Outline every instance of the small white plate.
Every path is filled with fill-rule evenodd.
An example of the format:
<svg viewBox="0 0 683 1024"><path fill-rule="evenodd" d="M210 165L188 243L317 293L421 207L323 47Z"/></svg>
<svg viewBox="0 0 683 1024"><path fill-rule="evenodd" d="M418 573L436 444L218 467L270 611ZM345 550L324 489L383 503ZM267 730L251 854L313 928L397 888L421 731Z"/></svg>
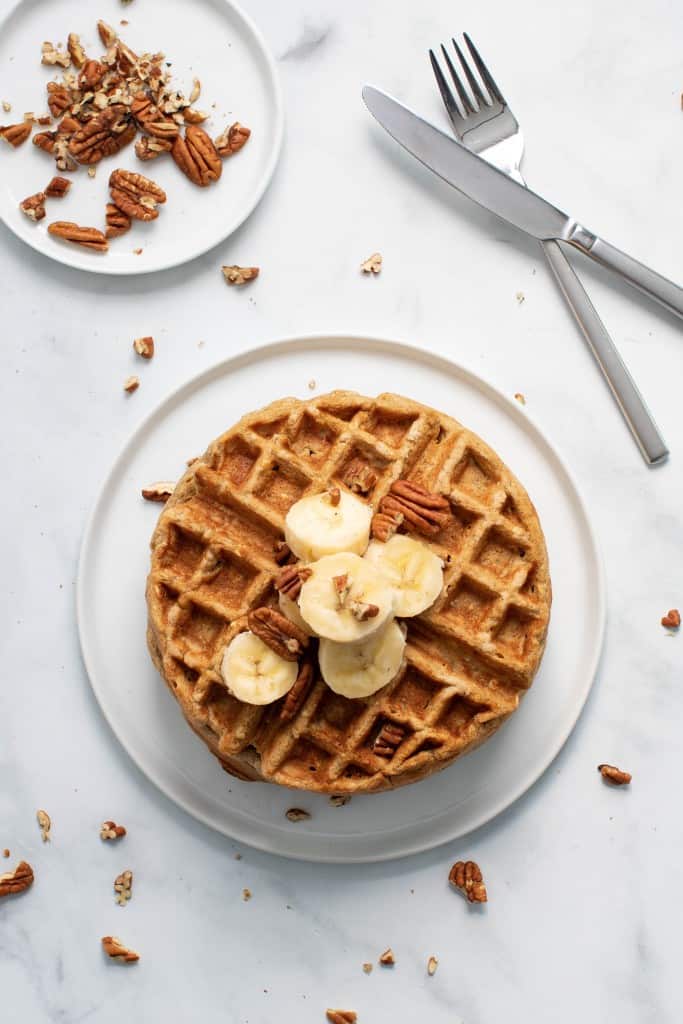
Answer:
<svg viewBox="0 0 683 1024"><path fill-rule="evenodd" d="M231 0L169 0L122 5L119 0L102 0L96 8L75 0L21 0L0 23L0 99L12 103L11 113L0 112L0 121L6 125L23 120L24 112L47 113L46 83L63 69L40 66L42 40L64 43L70 30L78 33L87 53L98 58L104 51L95 26L98 17L110 23L135 52L164 52L177 86L188 96L195 76L201 80L202 91L196 107L211 113L204 126L213 138L236 119L252 129L247 145L234 157L224 161L222 179L206 188L195 187L166 155L145 164L136 157L132 143L117 156L101 161L92 180L83 166L74 175L70 193L62 200L48 200L47 217L35 225L18 208L24 198L44 188L56 171L54 159L28 141L15 150L2 141L0 153L0 219L19 237L36 250L64 264L84 270L113 275L148 273L183 264L210 249L231 234L255 208L271 179L280 150L283 131L283 103L274 61L256 27ZM109 175L117 166L145 173L165 189L168 199L157 220L149 223L134 222L130 232L111 242L109 251L103 255L48 236L47 224L55 220L72 221L84 226L103 227Z"/></svg>
<svg viewBox="0 0 683 1024"><path fill-rule="evenodd" d="M588 514L564 461L520 407L472 373L448 361L403 344L374 339L320 336L277 342L218 364L175 392L139 427L109 472L85 533L80 560L77 601L82 652L98 702L116 735L138 766L165 794L197 818L221 832L267 851L308 860L357 862L395 858L449 841L487 822L511 804L537 780L561 748L579 716L593 680L601 648L605 615L604 576ZM195 456L246 412L287 394L310 398L313 379L318 393L342 387L372 395L387 390L404 394L453 415L488 441L526 486L538 510L548 543L554 594L553 612L546 653L534 685L511 720L488 743L434 777L393 792L353 798L347 806L336 808L324 797L229 778L188 725L151 663L145 644L146 611L144 589L149 560L149 542L160 508L140 499L141 486L158 479L175 479L184 471L186 458ZM292 825L284 814L293 805L310 810L312 819Z"/></svg>

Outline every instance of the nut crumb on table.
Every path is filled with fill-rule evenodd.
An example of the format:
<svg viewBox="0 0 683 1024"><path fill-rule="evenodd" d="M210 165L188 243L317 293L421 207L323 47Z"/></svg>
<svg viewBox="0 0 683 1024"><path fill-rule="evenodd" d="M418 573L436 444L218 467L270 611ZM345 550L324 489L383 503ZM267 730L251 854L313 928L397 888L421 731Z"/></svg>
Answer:
<svg viewBox="0 0 683 1024"><path fill-rule="evenodd" d="M669 629L678 629L681 624L681 616L678 609L670 609L667 613L661 620L661 625Z"/></svg>
<svg viewBox="0 0 683 1024"><path fill-rule="evenodd" d="M252 897L252 891L248 888L243 888L242 893L242 898L245 902L250 900Z"/></svg>
<svg viewBox="0 0 683 1024"><path fill-rule="evenodd" d="M11 112L12 107L10 102L2 100L2 110L7 113Z"/></svg>
<svg viewBox="0 0 683 1024"><path fill-rule="evenodd" d="M394 954L392 949L389 947L379 956L378 961L382 966L394 966L396 962Z"/></svg>
<svg viewBox="0 0 683 1024"><path fill-rule="evenodd" d="M45 810L39 809L36 813L36 817L40 830L41 838L44 843L50 841L51 821L50 817Z"/></svg>
<svg viewBox="0 0 683 1024"><path fill-rule="evenodd" d="M326 1011L327 1020L332 1024L354 1024L357 1020L357 1015L354 1011L338 1009L328 1009Z"/></svg>
<svg viewBox="0 0 683 1024"><path fill-rule="evenodd" d="M525 300L525 294L520 291L518 291L515 296L517 301L519 305L523 304Z"/></svg>
<svg viewBox="0 0 683 1024"><path fill-rule="evenodd" d="M427 972L430 977L435 974L438 966L438 958L434 956L430 956L427 962Z"/></svg>
<svg viewBox="0 0 683 1024"><path fill-rule="evenodd" d="M133 347L137 354L143 358L148 360L153 357L155 349L155 344L152 336L146 336L134 339Z"/></svg>
<svg viewBox="0 0 683 1024"><path fill-rule="evenodd" d="M116 877L114 882L115 900L118 905L125 906L132 896L133 874L131 870L125 870Z"/></svg>
<svg viewBox="0 0 683 1024"><path fill-rule="evenodd" d="M171 495L176 486L174 481L159 481L142 488L141 495L145 500L153 502L165 503Z"/></svg>
<svg viewBox="0 0 683 1024"><path fill-rule="evenodd" d="M375 275L379 274L382 268L382 257L380 253L376 252L361 263L360 268L364 274L371 274Z"/></svg>
<svg viewBox="0 0 683 1024"><path fill-rule="evenodd" d="M367 974L371 973L373 969L373 964L370 962L364 962L362 965L363 972Z"/></svg>
<svg viewBox="0 0 683 1024"><path fill-rule="evenodd" d="M630 784L632 777L631 773L621 770L614 766L606 764L601 764L597 766L604 780L616 786L626 785Z"/></svg>
<svg viewBox="0 0 683 1024"><path fill-rule="evenodd" d="M3 851L3 857L8 858L10 857L10 852L9 848L4 848Z"/></svg>
<svg viewBox="0 0 683 1024"><path fill-rule="evenodd" d="M138 377L134 375L127 377L124 382L123 389L128 393L132 393L137 390L140 385L140 381Z"/></svg>
<svg viewBox="0 0 683 1024"><path fill-rule="evenodd" d="M101 939L101 943L105 953L110 958L122 963L132 963L140 960L140 956L137 952L127 947L119 938L112 936L106 936Z"/></svg>
<svg viewBox="0 0 683 1024"><path fill-rule="evenodd" d="M222 266L221 269L225 280L228 285L235 285L239 286L243 285L259 276L260 271L260 267L243 267L236 265L230 266Z"/></svg>
<svg viewBox="0 0 683 1024"><path fill-rule="evenodd" d="M127 833L125 827L117 824L111 820L105 820L100 827L100 838L103 840L117 840L124 837Z"/></svg>
<svg viewBox="0 0 683 1024"><path fill-rule="evenodd" d="M287 810L285 815L288 820L292 822L297 822L309 819L311 818L311 814L303 809L294 807Z"/></svg>
<svg viewBox="0 0 683 1024"><path fill-rule="evenodd" d="M514 394L514 398L522 405L526 405L526 400L524 394L519 392Z"/></svg>
<svg viewBox="0 0 683 1024"><path fill-rule="evenodd" d="M457 861L452 867L449 873L448 879L451 885L463 894L470 903L482 903L487 902L487 892L481 870L476 862L468 861Z"/></svg>

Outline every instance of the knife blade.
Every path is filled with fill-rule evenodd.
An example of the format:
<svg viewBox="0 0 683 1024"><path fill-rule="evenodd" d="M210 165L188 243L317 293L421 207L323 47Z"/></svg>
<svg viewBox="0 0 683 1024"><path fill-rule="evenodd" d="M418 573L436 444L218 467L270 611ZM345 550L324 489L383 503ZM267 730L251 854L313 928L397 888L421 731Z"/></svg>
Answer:
<svg viewBox="0 0 683 1024"><path fill-rule="evenodd" d="M363 99L370 112L384 129L402 146L428 168L452 186L504 220L540 240L554 240L566 242L623 277L631 284L683 318L683 289L584 228L580 223L534 192L514 180L387 94L367 84L362 91Z"/></svg>

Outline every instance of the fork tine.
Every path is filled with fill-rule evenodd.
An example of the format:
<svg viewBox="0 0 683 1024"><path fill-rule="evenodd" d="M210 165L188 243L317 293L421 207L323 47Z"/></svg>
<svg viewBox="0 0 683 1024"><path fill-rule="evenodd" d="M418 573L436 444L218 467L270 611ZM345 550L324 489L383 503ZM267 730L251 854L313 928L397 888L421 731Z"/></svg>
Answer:
<svg viewBox="0 0 683 1024"><path fill-rule="evenodd" d="M466 115L475 113L475 109L459 77L446 48L442 44L441 49L457 92Z"/></svg>
<svg viewBox="0 0 683 1024"><path fill-rule="evenodd" d="M477 80L470 69L469 65L456 40L453 37L452 42L464 71L473 94L477 100L480 106L485 105L490 105L490 100L485 98Z"/></svg>
<svg viewBox="0 0 683 1024"><path fill-rule="evenodd" d="M444 76L438 61L431 47L429 51L430 60L437 84L450 119L453 126L457 130L458 125L463 119L452 92Z"/></svg>
<svg viewBox="0 0 683 1024"><path fill-rule="evenodd" d="M477 68L485 85L493 98L506 105L506 101L484 62L467 33L463 31L463 36Z"/></svg>

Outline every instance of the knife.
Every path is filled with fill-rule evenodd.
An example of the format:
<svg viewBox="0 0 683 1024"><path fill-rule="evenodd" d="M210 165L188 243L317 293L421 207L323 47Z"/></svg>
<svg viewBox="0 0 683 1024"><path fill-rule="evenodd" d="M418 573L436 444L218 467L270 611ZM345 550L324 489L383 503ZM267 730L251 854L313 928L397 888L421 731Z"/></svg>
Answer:
<svg viewBox="0 0 683 1024"><path fill-rule="evenodd" d="M570 244L597 262L620 275L634 287L646 294L677 315L683 317L683 289L605 241L528 188L521 185L387 94L367 84L362 91L364 101L370 112L388 133L409 152L449 184L501 218L540 240L556 240Z"/></svg>

